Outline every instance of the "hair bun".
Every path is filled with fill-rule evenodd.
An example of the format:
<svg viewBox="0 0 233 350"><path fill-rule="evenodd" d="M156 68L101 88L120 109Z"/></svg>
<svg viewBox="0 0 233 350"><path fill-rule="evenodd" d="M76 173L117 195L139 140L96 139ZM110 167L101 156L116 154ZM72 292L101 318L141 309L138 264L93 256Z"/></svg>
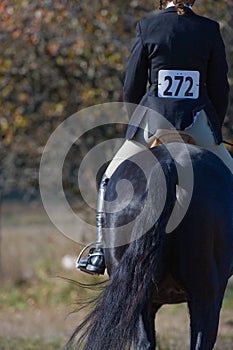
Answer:
<svg viewBox="0 0 233 350"><path fill-rule="evenodd" d="M187 11L187 5L189 4L186 4L190 2L188 1L182 1L176 0L174 1L173 1L177 10L177 13L180 15L184 15Z"/></svg>

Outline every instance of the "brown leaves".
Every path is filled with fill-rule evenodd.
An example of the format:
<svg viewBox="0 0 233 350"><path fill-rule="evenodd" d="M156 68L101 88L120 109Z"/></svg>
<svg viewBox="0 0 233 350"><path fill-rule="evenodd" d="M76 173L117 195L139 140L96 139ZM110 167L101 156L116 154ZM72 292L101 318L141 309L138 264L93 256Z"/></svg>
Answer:
<svg viewBox="0 0 233 350"><path fill-rule="evenodd" d="M135 35L135 25L138 20L154 11L154 1L150 0L142 8L142 2L138 1L125 2L121 0L112 1L106 0L82 0L76 1L54 0L1 0L0 5L0 129L2 144L1 152L11 150L17 160L17 152L24 155L24 167L34 162L36 167L39 162L39 156L37 149L43 147L49 136L59 123L73 113L87 106L105 102L122 100L122 88L126 64L133 39ZM213 0L198 0L197 7L199 12L221 21L230 67L230 79L233 75L232 28L232 1L214 1L213 7ZM228 115L233 114L233 98L231 95L231 104Z"/></svg>

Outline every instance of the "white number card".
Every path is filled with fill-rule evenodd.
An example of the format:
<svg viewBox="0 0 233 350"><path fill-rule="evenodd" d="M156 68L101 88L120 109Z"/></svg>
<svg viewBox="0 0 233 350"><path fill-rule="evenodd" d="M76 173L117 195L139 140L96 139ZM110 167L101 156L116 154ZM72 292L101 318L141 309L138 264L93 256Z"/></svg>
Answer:
<svg viewBox="0 0 233 350"><path fill-rule="evenodd" d="M158 74L158 96L164 98L184 98L197 99L199 96L200 74L198 71L193 71L171 70L160 70Z"/></svg>

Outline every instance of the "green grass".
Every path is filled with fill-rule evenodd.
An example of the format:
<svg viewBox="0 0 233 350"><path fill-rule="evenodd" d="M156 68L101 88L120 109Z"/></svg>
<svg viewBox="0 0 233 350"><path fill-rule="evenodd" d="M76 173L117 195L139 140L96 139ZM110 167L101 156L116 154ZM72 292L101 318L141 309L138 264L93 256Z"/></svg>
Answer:
<svg viewBox="0 0 233 350"><path fill-rule="evenodd" d="M223 307L227 309L231 309L233 313L233 282L230 282L228 285L227 289L226 289L223 305Z"/></svg>
<svg viewBox="0 0 233 350"><path fill-rule="evenodd" d="M89 289L81 287L77 284L56 276L57 274L92 284L99 282L106 278L94 278L84 274L81 275L76 271L71 272L62 270L61 263L61 258L64 254L76 252L76 247L58 234L49 229L42 235L35 235L34 233L42 232L41 227L47 220L43 212L36 207L32 207L29 211L24 207L9 207L5 208L4 225L5 231L3 252L9 252L9 247L13 245L19 249L4 255L3 266L8 267L7 271L11 272L16 268L15 261L19 261L19 278L8 280L8 282L0 284L0 310L3 314L8 314L11 323L11 317L13 322L15 314L28 315L35 310L39 310L48 312L54 312L59 307L63 310L67 310L67 314L77 308L76 302L91 299L96 296L98 292L93 292L92 287ZM48 339L40 337L46 334L39 332L34 334L32 330L32 338L25 338L29 333L24 334L22 338L7 338L4 332L0 340L0 350L61 350L66 340L62 339L61 333L55 333L55 338ZM172 336L169 332L161 333L158 336L158 350L183 350L188 348L186 344L187 342L183 336L184 332L180 335L178 333ZM233 350L233 339L232 330L230 324L232 320L232 316L227 316L227 322L225 326L228 333L220 335L218 345L215 350ZM229 315L233 314L233 282L230 282L226 291L223 306L223 310ZM165 317L165 321L169 322L174 318L179 322L179 314L186 313L186 305L178 305L170 308ZM35 272L30 279L20 279L22 269L23 273L31 263ZM36 230L24 232L24 228L35 224ZM37 250L32 250L35 254L31 256L28 252L33 249L33 245L37 247ZM23 229L15 232L14 227ZM9 334L15 334L9 331Z"/></svg>
<svg viewBox="0 0 233 350"><path fill-rule="evenodd" d="M7 311L8 309L15 310L29 310L33 308L41 309L49 307L54 308L58 305L67 307L71 304L75 306L76 302L84 300L92 299L100 292L94 290L83 288L75 283L65 279L57 277L58 278L51 278L34 280L33 282L20 285L14 284L5 284L0 289L0 311Z"/></svg>
<svg viewBox="0 0 233 350"><path fill-rule="evenodd" d="M77 301L92 299L98 294L98 287L83 288L76 280L80 278L75 271L68 274L68 272L65 277L59 276L55 276L56 271L59 269L59 260L54 258L52 262L49 253L47 257L42 257L35 262L35 277L25 282L11 282L0 284L0 311L7 311L7 309L20 310L24 310L34 308L41 309L49 307L57 307L57 305L64 306L66 307L71 304L75 305ZM94 284L106 279L106 277L102 278L95 278L88 275L83 275L81 278L83 284Z"/></svg>
<svg viewBox="0 0 233 350"><path fill-rule="evenodd" d="M68 305L72 304L74 305L76 300L81 298L85 299L89 296L93 296L93 292L89 292L89 289L84 289L71 282L58 278L50 278L40 278L29 284L15 285L9 284L0 288L0 309L4 311L11 310L29 310L33 308L57 307L57 305L61 305L66 306L68 311ZM22 338L16 339L12 338L0 337L0 350L62 350L66 341L58 338L57 339L31 338ZM185 341L182 336L179 338L163 335L158 337L158 345L157 350L183 350L187 348ZM219 345L214 350L232 350L233 339L233 335L223 335L218 338ZM223 308L227 310L233 310L233 285L231 282L228 286L225 296ZM177 306L172 306L169 312L173 314L176 318L176 313L183 312L186 307L187 306L182 304ZM171 317L170 313L167 317Z"/></svg>
<svg viewBox="0 0 233 350"><path fill-rule="evenodd" d="M49 340L45 339L34 339L28 338L18 339L6 338L0 337L0 350L58 350L63 348L64 346L64 340L54 339Z"/></svg>

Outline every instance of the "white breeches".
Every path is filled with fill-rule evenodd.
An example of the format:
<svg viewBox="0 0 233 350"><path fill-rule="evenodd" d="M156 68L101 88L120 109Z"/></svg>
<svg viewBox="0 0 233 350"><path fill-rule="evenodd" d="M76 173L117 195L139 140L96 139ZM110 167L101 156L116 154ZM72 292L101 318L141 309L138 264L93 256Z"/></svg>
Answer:
<svg viewBox="0 0 233 350"><path fill-rule="evenodd" d="M213 134L209 126L207 117L205 111L201 110L194 119L194 123L189 127L185 129L186 133L193 137L197 144L198 145L212 152L218 156L233 173L233 159L225 147L223 143L219 145L216 144ZM156 138L156 134L149 136L148 128L149 122L146 114L141 124L140 123L140 128L136 134L133 140L126 140L114 157L106 170L105 174L106 174L109 179L113 173L116 169L124 160L145 149L149 148L155 139ZM162 118L159 123L159 129L167 129L167 123L165 120L164 127L161 123Z"/></svg>

